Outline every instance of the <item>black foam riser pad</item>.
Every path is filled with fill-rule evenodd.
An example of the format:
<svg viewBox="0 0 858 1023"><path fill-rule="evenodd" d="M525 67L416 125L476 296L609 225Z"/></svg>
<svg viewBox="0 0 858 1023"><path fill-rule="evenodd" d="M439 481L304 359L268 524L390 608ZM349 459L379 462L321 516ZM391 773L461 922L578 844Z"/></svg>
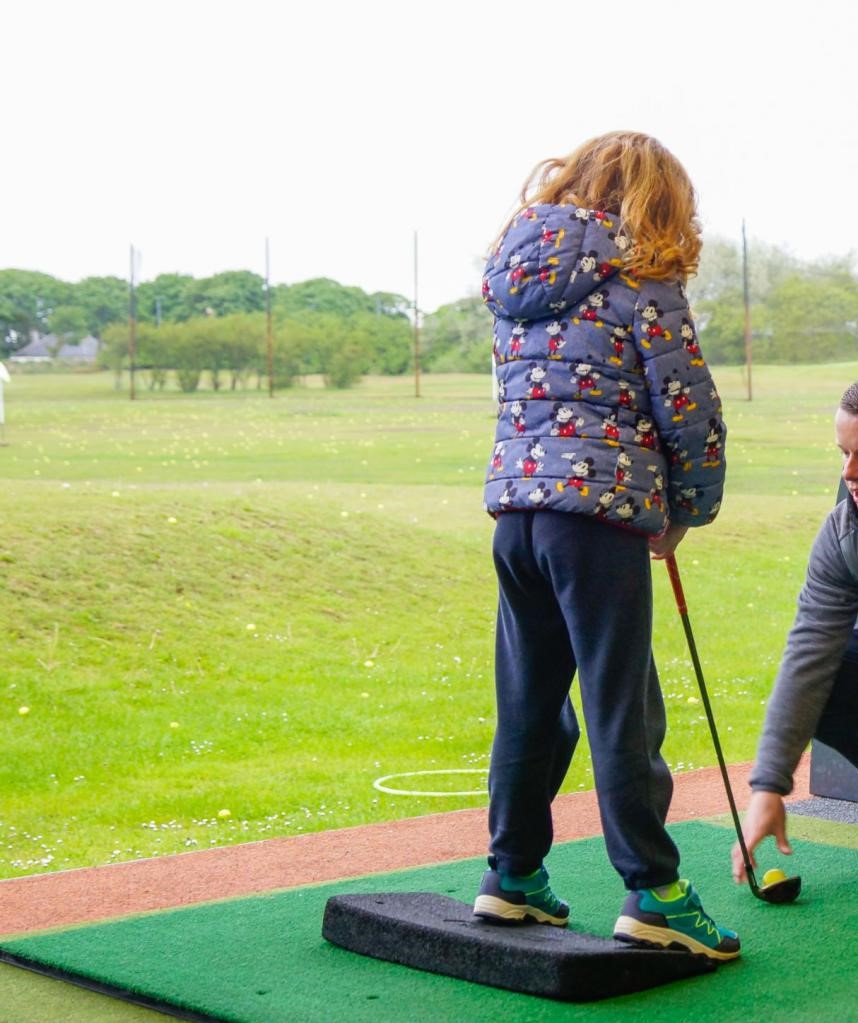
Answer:
<svg viewBox="0 0 858 1023"><path fill-rule="evenodd" d="M377 893L333 896L326 904L322 933L329 942L359 954L434 973L519 992L566 1001L587 1002L632 993L715 970L716 964L705 957L679 951L641 948L615 941L548 925L499 926L474 918L471 905L435 893Z"/></svg>

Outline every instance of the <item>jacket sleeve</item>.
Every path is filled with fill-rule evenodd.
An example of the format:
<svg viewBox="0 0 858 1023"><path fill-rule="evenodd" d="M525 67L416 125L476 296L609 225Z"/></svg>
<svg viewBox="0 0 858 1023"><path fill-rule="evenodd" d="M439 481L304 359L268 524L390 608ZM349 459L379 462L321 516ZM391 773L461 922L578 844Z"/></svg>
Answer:
<svg viewBox="0 0 858 1023"><path fill-rule="evenodd" d="M653 417L668 463L667 489L671 524L695 527L711 522L720 508L724 485L726 428L722 416L720 399L698 344L696 330L682 285L678 282L654 282L642 280L634 313L634 341L643 366L644 376L652 403Z"/></svg>
<svg viewBox="0 0 858 1023"><path fill-rule="evenodd" d="M775 685L767 707L763 730L750 780L751 788L785 794L792 790L794 772L800 756L813 736L829 697L858 613L858 584L847 567L840 545L835 516L832 512L820 531L812 548L805 582L798 599L797 615L788 637Z"/></svg>

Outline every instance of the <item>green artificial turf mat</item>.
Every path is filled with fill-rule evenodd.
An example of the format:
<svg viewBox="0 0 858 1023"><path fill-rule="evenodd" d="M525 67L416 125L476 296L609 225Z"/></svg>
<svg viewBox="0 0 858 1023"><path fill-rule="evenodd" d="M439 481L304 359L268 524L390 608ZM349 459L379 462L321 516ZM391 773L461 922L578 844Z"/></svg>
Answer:
<svg viewBox="0 0 858 1023"><path fill-rule="evenodd" d="M165 1023L164 1015L135 1005L79 988L71 984L56 980L8 965L0 964L0 1019L5 1023L160 1023Z"/></svg>
<svg viewBox="0 0 858 1023"><path fill-rule="evenodd" d="M382 891L432 891L471 901L484 863L477 859L151 914L3 942L3 950L234 1023L326 1022L341 1019L356 1023L422 1023L466 1019L471 1023L573 1021L657 1020L677 1023L772 1018L781 1023L819 1018L819 1000L823 991L827 1018L854 1018L854 949L858 936L858 855L851 849L796 840L806 888L801 900L792 906L771 906L753 898L746 887L734 885L729 876L730 832L709 824L689 822L670 827L683 852L683 874L694 880L706 906L720 923L736 928L743 938L744 958L720 967L716 973L619 999L583 1005L547 1001L420 972L348 953L325 942L320 933L325 901L334 893ZM622 887L606 858L601 838L556 846L548 862L555 888L572 902L572 927L608 937L623 897Z"/></svg>

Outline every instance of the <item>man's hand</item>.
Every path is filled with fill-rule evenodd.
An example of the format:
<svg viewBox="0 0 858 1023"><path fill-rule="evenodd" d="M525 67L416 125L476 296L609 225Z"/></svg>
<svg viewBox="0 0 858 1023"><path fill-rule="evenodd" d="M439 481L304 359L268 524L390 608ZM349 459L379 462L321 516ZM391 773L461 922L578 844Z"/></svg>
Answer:
<svg viewBox="0 0 858 1023"><path fill-rule="evenodd" d="M688 531L688 526L669 525L665 531L657 536L649 538L649 546L651 557L657 560L662 560L673 554L675 550Z"/></svg>
<svg viewBox="0 0 858 1023"><path fill-rule="evenodd" d="M743 823L742 831L748 851L752 867L756 869L757 865L754 855L754 850L764 838L770 835L774 836L778 850L786 854L792 853L786 834L786 815L783 799L779 794L765 791L755 791L752 795ZM740 846L737 840L732 849L732 870L735 883L743 883L748 881Z"/></svg>

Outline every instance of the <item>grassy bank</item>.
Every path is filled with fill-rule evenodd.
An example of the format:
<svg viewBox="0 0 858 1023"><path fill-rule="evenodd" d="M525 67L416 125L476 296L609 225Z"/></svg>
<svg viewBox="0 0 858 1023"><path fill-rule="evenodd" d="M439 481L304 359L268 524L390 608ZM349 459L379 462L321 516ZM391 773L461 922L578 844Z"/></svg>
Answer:
<svg viewBox="0 0 858 1023"><path fill-rule="evenodd" d="M484 804L483 796L390 796L373 789L373 779L399 772L486 768L493 724L491 658L495 584L489 558L491 522L481 510L481 483L495 420L488 381L477 377L425 377L420 400L410 379L369 378L345 394L307 385L270 399L262 392L143 395L132 405L106 376L22 375L7 386L7 446L0 448L0 600L5 624L0 696L0 876L84 865ZM760 367L751 404L737 370L716 373L729 426L727 497L717 524L692 534L680 550L691 616L729 760L750 759L813 535L832 502L839 465L830 419L839 396L858 366L833 366L814 371L812 391L804 367ZM715 762L665 573L656 565L657 653L669 710L668 760L677 771ZM480 789L482 776L456 774L423 780L432 790ZM593 784L585 749L567 777L567 791Z"/></svg>

